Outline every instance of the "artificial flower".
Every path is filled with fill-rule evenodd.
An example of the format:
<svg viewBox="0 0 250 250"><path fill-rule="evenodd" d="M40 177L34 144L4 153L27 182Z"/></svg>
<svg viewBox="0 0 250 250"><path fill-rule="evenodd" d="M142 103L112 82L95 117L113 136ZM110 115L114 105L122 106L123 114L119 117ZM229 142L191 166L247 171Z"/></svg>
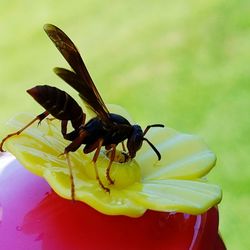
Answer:
<svg viewBox="0 0 250 250"><path fill-rule="evenodd" d="M70 160L72 165L75 188L75 199L85 203L102 213L109 215L125 215L131 217L140 217L148 210L167 212L178 212L196 215L201 214L220 202L222 196L220 186L207 183L206 176L216 163L216 156L199 137L178 132L173 129L166 127L164 128L153 128L147 133L147 137L161 153L162 158L159 162L154 152L146 143L137 153L135 158L125 163L113 162L110 175L115 182L112 186L107 182L105 173L109 162L106 152L102 150L97 162L97 167L103 183L110 188L110 193L105 192L100 186L96 179L92 160L93 154L84 154L81 148L69 154ZM70 142L63 139L60 130L60 124L58 120L44 120L40 126L33 125L25 130L18 136L13 136L5 142L4 149L12 153L23 166L31 172L44 178L58 195L67 199L71 199L71 190L68 165L65 158L59 156ZM27 114L19 114L9 122L5 134L15 131L25 126L34 116Z"/></svg>

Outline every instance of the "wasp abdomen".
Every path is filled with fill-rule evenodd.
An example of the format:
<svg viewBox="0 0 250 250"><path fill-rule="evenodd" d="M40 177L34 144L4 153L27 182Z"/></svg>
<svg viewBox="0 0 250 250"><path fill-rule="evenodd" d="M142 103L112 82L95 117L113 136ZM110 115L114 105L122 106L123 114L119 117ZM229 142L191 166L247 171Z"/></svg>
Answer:
<svg viewBox="0 0 250 250"><path fill-rule="evenodd" d="M44 107L44 109L48 111L51 115L60 120L71 120L74 127L79 127L82 123L84 114L81 108L75 100L68 94L66 92L59 89L55 87L53 87L46 85L38 85L26 91L40 104L40 105Z"/></svg>

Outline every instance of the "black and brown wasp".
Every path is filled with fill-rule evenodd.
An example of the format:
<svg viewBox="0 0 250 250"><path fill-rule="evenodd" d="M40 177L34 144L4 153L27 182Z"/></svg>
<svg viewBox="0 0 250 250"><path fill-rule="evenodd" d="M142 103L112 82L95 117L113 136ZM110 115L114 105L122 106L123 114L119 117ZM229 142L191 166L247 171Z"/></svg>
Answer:
<svg viewBox="0 0 250 250"><path fill-rule="evenodd" d="M115 158L116 148L119 143L122 143L124 151L129 151L125 153L127 160L134 158L138 150L141 148L143 141L146 141L155 152L160 161L161 155L155 147L145 136L148 130L152 127L165 127L161 124L155 124L147 126L143 132L139 125L131 125L129 121L120 115L109 112L90 76L77 48L67 35L57 27L51 24L45 24L44 30L71 67L73 71L62 68L55 68L54 72L62 79L77 91L83 102L97 115L86 123L86 115L74 99L67 93L55 87L44 85L35 86L27 91L46 111L36 117L24 127L17 132L7 135L2 141L0 145L0 151L3 151L3 145L6 140L14 135L18 135L24 130L36 121L40 122L50 114L55 118L61 120L61 132L64 138L72 142L65 148L64 153L66 157L69 166L70 174L72 199L74 199L74 184L71 166L68 155L69 152L74 152L84 143L83 153L87 154L94 151L93 161L95 170L96 178L100 185L104 190L109 192L109 188L104 186L99 176L96 164L100 151L103 146L110 152L109 156L110 160L106 170L106 177L109 183L113 185L114 181L110 176L111 165ZM67 125L70 120L73 128L72 132L67 133ZM124 140L128 140L125 148L124 144Z"/></svg>

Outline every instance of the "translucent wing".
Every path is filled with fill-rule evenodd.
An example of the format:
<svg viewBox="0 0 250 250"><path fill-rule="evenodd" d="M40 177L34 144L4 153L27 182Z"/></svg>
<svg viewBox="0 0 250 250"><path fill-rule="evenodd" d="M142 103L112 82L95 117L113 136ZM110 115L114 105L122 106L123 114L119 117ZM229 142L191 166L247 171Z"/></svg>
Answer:
<svg viewBox="0 0 250 250"><path fill-rule="evenodd" d="M92 80L90 75L84 63L78 50L74 44L66 34L61 30L57 27L51 24L47 24L44 26L44 30L68 63L70 65L74 72L66 69L60 68L55 68L55 73L76 90L84 101L97 115L101 119L106 123L110 123L109 112Z"/></svg>
<svg viewBox="0 0 250 250"><path fill-rule="evenodd" d="M97 99L96 93L91 90L88 86L89 85L83 84L83 83L82 79L75 73L69 70L62 68L55 68L54 71L57 75L61 78L77 91L82 100L84 101L88 108L89 108L101 118L104 122L109 123L110 123L109 114L107 109L103 102L98 97Z"/></svg>

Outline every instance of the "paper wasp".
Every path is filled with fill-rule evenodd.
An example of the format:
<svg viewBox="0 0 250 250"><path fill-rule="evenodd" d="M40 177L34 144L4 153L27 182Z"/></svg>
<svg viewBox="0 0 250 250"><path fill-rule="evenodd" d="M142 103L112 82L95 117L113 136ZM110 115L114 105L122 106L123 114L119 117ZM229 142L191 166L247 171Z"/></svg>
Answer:
<svg viewBox="0 0 250 250"><path fill-rule="evenodd" d="M61 120L61 132L64 138L72 142L65 148L64 153L66 157L69 166L71 183L71 191L72 199L74 199L74 184L71 166L68 155L69 152L74 152L84 143L83 152L86 154L95 151L93 158L96 178L100 185L104 190L109 192L109 188L104 186L99 176L96 164L100 151L103 146L110 151L110 160L106 172L106 177L109 183L113 184L114 182L110 176L111 165L115 158L116 148L119 143L122 143L125 151L124 141L127 140L127 154L129 160L136 156L137 151L141 148L143 141L146 141L155 152L160 161L161 155L154 145L144 136L151 127L165 127L161 124L155 124L147 126L144 132L139 125L131 125L130 122L119 114L110 113L93 82L89 73L75 45L65 33L57 27L51 24L45 24L44 30L71 67L73 71L62 68L55 68L54 72L62 79L77 91L83 102L97 115L86 123L86 115L82 109L72 97L65 92L57 88L46 85L35 86L27 91L46 111L36 117L23 128L16 132L8 135L3 139L0 145L0 151L3 151L3 145L6 140L14 135L18 135L24 130L36 121L40 122L50 114L55 118ZM70 120L73 128L72 132L67 133L67 125Z"/></svg>

